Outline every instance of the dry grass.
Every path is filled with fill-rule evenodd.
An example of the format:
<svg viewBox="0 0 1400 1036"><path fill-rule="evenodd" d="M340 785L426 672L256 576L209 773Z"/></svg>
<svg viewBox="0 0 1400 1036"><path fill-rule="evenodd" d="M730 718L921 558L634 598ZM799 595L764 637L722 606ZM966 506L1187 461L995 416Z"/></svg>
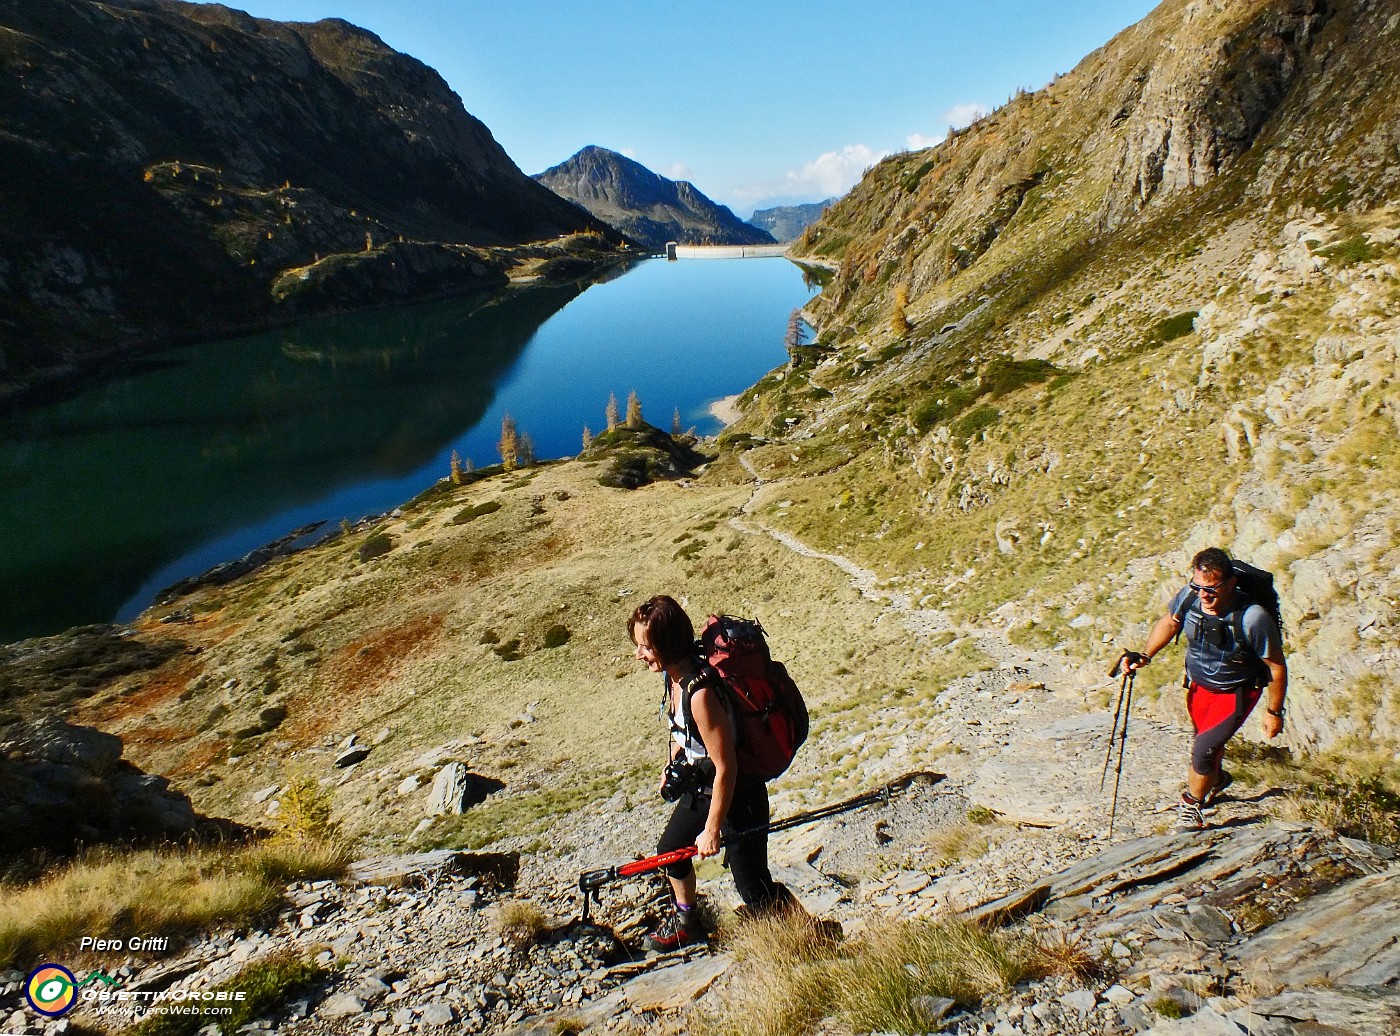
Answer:
<svg viewBox="0 0 1400 1036"><path fill-rule="evenodd" d="M858 940L838 945L813 939L806 922L776 917L743 923L725 942L740 964L722 1004L703 1021L708 1036L800 1036L827 1019L836 1019L855 1032L924 1033L932 1026L920 997L946 997L967 1008L1011 989L1019 980L1056 974L1084 977L1097 970L1081 940L1062 932L996 931L960 920L879 923Z"/></svg>
<svg viewBox="0 0 1400 1036"><path fill-rule="evenodd" d="M333 877L343 872L349 857L340 843L280 841L239 848L95 852L32 885L8 890L0 904L0 967L22 967L72 947L81 936L100 933L107 938L155 933L177 936L267 915L281 904L285 884L295 879Z"/></svg>
<svg viewBox="0 0 1400 1036"><path fill-rule="evenodd" d="M534 945L550 928L548 919L544 912L533 902L522 900L507 900L497 906L494 919L496 927L506 941L517 948L524 948Z"/></svg>
<svg viewBox="0 0 1400 1036"><path fill-rule="evenodd" d="M232 1036L243 1026L259 1016L267 1014L285 1002L292 993L317 981L329 973L326 969L289 949L282 949L251 963L227 981L215 987L214 991L239 991L245 994L245 999L234 1004L232 1014L211 1019L223 1036ZM200 1015L153 1013L131 1031L131 1036L190 1036L206 1024L205 1017Z"/></svg>

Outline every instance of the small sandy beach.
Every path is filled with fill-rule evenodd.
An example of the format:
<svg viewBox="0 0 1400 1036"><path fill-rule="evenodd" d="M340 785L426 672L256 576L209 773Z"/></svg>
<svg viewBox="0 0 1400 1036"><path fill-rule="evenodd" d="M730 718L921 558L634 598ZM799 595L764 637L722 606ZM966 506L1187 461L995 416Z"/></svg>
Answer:
<svg viewBox="0 0 1400 1036"><path fill-rule="evenodd" d="M735 423L744 413L736 405L740 394L734 394L715 401L709 407L710 414L726 426Z"/></svg>

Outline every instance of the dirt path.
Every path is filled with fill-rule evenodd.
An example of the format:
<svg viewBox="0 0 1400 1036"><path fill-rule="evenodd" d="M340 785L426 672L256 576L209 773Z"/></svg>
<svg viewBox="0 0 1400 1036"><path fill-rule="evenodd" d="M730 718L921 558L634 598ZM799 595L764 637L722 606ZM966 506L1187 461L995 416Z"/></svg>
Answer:
<svg viewBox="0 0 1400 1036"><path fill-rule="evenodd" d="M800 556L824 561L839 568L866 599L882 603L917 639L947 631L970 641L998 667L956 679L931 701L907 708L904 726L915 728L902 739L948 746L949 790L964 793L971 802L989 807L1022 830L1041 848L1046 866L1083 853L1074 843L1105 843L1117 762L1115 750L1102 789L1100 783L1113 725L1110 709L1122 688L1095 669L1072 663L1052 651L1024 649L1010 643L1000 629L960 628L945 611L920 608L908 594L883 586L879 575L844 556L814 549L790 534L764 524L754 514L762 500L789 480L764 480L746 455L739 460L755 482L749 499L729 524L746 535L766 535ZM1146 705L1138 698L1123 764L1115 822L1115 839L1169 828L1189 749L1189 731L1148 718ZM1233 821L1262 813L1262 807L1245 799L1220 808ZM1013 838L991 867L1004 866L1008 857L1025 850L1024 839ZM908 757L895 750L887 766L872 758L875 771L905 765ZM1044 827L1056 829L1057 836L1047 838Z"/></svg>

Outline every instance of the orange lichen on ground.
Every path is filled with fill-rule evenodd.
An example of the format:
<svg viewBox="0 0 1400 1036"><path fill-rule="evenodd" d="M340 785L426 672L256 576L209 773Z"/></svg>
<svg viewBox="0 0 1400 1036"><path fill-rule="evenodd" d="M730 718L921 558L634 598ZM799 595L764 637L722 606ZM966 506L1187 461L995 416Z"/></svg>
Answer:
<svg viewBox="0 0 1400 1036"><path fill-rule="evenodd" d="M148 674L144 682L126 690L112 699L92 707L76 710L82 721L106 729L151 713L174 702L203 671L203 661L181 655Z"/></svg>
<svg viewBox="0 0 1400 1036"><path fill-rule="evenodd" d="M227 743L221 739L193 743L170 770L168 776L177 779L189 778L205 772L213 766L226 760L227 754Z"/></svg>
<svg viewBox="0 0 1400 1036"><path fill-rule="evenodd" d="M339 650L322 669L323 683L315 690L297 694L289 704L289 721L279 732L294 744L307 745L327 731L340 725L340 718L362 707L393 674L404 659L422 651L434 642L447 617L445 610L413 617L403 623L368 631Z"/></svg>

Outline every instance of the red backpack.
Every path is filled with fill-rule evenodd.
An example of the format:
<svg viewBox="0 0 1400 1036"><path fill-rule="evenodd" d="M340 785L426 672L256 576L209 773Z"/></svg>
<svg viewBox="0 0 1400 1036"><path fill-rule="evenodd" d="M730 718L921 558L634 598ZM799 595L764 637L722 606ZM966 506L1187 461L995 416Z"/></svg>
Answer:
<svg viewBox="0 0 1400 1036"><path fill-rule="evenodd" d="M736 726L736 754L740 772L772 781L790 766L796 751L809 735L809 714L802 694L782 663L772 659L761 624L756 620L711 614L702 629L698 643L701 658L719 677L734 707ZM688 694L684 706L689 709Z"/></svg>

